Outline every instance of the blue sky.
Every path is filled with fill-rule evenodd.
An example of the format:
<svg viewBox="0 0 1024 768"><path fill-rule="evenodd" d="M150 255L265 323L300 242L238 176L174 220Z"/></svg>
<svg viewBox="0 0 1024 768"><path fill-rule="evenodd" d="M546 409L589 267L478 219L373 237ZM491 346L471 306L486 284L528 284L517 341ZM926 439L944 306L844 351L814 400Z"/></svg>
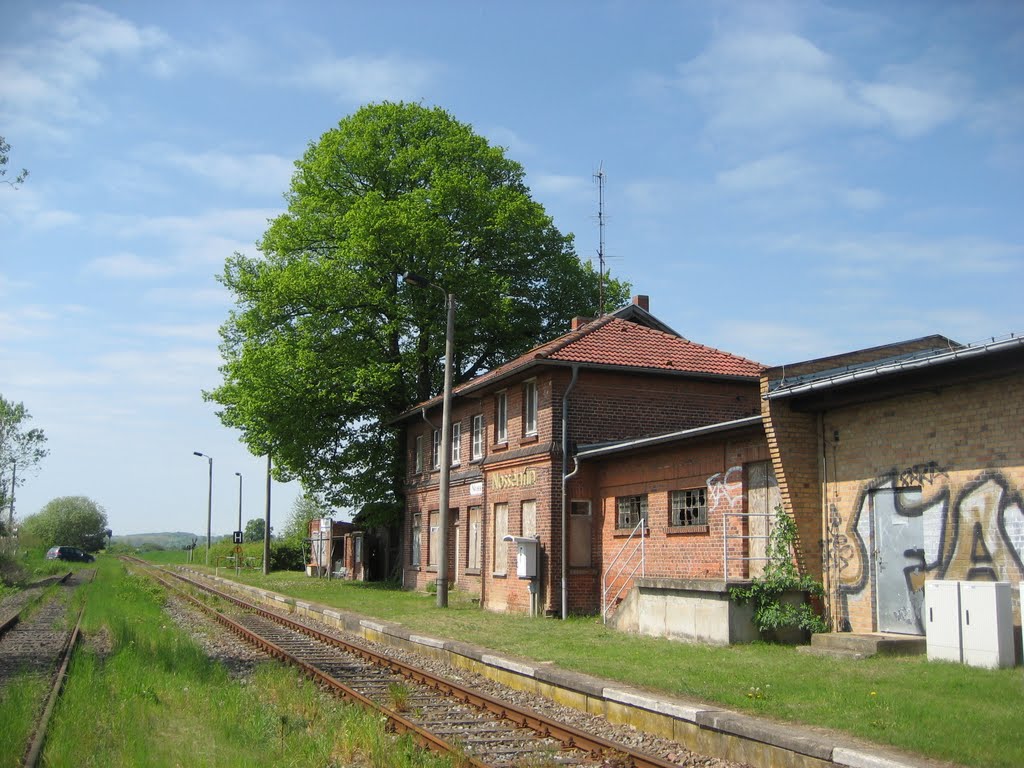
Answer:
<svg viewBox="0 0 1024 768"><path fill-rule="evenodd" d="M56 495L88 495L105 507L116 534L175 529L206 533L206 466L193 450L214 455L214 534L235 528L238 505L236 472L243 472L243 519L263 515L263 461L248 454L199 394L218 383L217 331L231 300L213 278L233 251L252 253L268 219L280 211L294 160L325 131L366 102L403 99L444 107L525 165L533 193L588 259L598 250L596 169L606 170L606 249L611 270L651 297L651 310L685 337L772 365L934 333L967 342L1024 330L1020 306L1024 267L1024 5L1018 2L938 3L457 2L311 3L210 2L68 4L6 0L0 27L0 132L12 146L11 166L32 172L20 190L0 184L0 395L25 403L48 436L52 455L18 493L18 515L31 514ZM298 487L275 489L275 520L287 513Z"/></svg>

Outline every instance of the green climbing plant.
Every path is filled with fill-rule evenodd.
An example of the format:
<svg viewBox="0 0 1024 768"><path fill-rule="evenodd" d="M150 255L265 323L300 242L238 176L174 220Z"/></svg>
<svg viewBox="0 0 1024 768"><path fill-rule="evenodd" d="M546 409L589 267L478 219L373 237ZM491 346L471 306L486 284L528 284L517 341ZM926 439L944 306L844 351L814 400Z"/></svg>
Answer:
<svg viewBox="0 0 1024 768"><path fill-rule="evenodd" d="M801 575L793 561L793 546L797 537L796 523L780 506L776 506L775 522L770 531L767 544L767 559L763 574L753 579L749 585L730 589L730 596L740 604L750 603L754 606L753 622L760 632L765 632L794 627L811 632L828 632L828 623L806 602L794 603L784 601L783 597L788 593L803 592L816 597L822 596L824 592L822 584L808 575Z"/></svg>

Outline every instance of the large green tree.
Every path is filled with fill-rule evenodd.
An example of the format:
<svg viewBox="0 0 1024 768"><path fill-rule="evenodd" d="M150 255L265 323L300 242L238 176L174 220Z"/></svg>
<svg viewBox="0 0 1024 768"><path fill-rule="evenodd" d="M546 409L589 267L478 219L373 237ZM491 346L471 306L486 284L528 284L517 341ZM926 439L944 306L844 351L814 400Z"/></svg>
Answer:
<svg viewBox="0 0 1024 768"><path fill-rule="evenodd" d="M94 501L84 496L57 497L49 502L36 514L26 517L21 526L22 536L45 547L57 545L77 546L90 551L100 550L110 533L106 514L104 509Z"/></svg>
<svg viewBox="0 0 1024 768"><path fill-rule="evenodd" d="M594 315L598 301L598 276L574 254L571 236L561 234L528 189L522 167L442 109L410 104L381 103L363 108L320 137L296 163L285 213L273 220L259 245L259 258L236 254L228 260L221 280L234 295L236 308L222 328L223 383L205 396L219 404L222 423L241 430L243 440L255 454L272 453L280 475L295 477L334 504L379 510L396 509L404 472L399 436L388 422L412 404L437 394L441 388L445 329L444 293L404 283L402 274L412 270L457 296L455 379L460 382L495 367L568 328L573 315ZM612 280L606 288L612 306L626 297L628 287Z"/></svg>
<svg viewBox="0 0 1024 768"><path fill-rule="evenodd" d="M24 480L38 465L47 454L46 437L42 429L29 427L32 417L23 403L15 403L0 396L0 511L10 508L11 494ZM14 510L9 510L12 517Z"/></svg>

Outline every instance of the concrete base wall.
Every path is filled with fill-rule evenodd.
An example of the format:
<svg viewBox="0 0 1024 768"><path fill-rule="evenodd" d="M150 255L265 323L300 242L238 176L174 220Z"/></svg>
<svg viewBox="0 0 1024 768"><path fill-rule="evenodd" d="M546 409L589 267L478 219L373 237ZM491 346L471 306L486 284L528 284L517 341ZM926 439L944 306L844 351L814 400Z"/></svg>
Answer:
<svg viewBox="0 0 1024 768"><path fill-rule="evenodd" d="M617 629L647 635L687 641L697 641L721 645L749 642L758 639L759 634L752 622L752 608L748 605L741 606L730 600L727 586L723 581L676 579L641 578L636 580L635 586L610 619L610 623Z"/></svg>

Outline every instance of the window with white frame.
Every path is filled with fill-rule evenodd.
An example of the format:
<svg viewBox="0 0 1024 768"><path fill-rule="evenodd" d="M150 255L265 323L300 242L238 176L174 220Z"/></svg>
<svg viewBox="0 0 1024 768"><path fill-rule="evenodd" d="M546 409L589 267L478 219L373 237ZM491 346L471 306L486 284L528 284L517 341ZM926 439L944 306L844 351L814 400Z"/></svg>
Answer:
<svg viewBox="0 0 1024 768"><path fill-rule="evenodd" d="M525 383L523 387L524 431L524 435L531 436L537 434L538 400L537 402L537 384L534 379Z"/></svg>
<svg viewBox="0 0 1024 768"><path fill-rule="evenodd" d="M700 488L677 490L672 491L670 495L670 516L669 525L673 527L692 527L707 526L706 488Z"/></svg>
<svg viewBox="0 0 1024 768"><path fill-rule="evenodd" d="M482 542L481 538L482 524L482 507L478 506L469 507L468 557L467 566L468 570L479 570L481 566Z"/></svg>
<svg viewBox="0 0 1024 768"><path fill-rule="evenodd" d="M415 439L415 444L414 465L416 473L422 473L423 469L423 435L417 435Z"/></svg>
<svg viewBox="0 0 1024 768"><path fill-rule="evenodd" d="M440 430L434 429L432 435L432 469L438 469L440 465Z"/></svg>
<svg viewBox="0 0 1024 768"><path fill-rule="evenodd" d="M507 392L503 391L495 394L495 409L496 413L495 430L495 438L497 443L507 443L507 418L508 414L507 407Z"/></svg>
<svg viewBox="0 0 1024 768"><path fill-rule="evenodd" d="M420 566L421 544L421 515L418 513L413 515L412 521L411 542L411 566L416 567Z"/></svg>
<svg viewBox="0 0 1024 768"><path fill-rule="evenodd" d="M633 529L639 524L641 519L646 520L648 507L646 494L617 497L617 529Z"/></svg>
<svg viewBox="0 0 1024 768"><path fill-rule="evenodd" d="M508 534L508 503L494 503L493 567L493 573L498 574L507 574L507 545L504 541L504 537Z"/></svg>
<svg viewBox="0 0 1024 768"><path fill-rule="evenodd" d="M439 520L440 516L438 511L430 511L429 516L428 551L427 565L431 567L436 567L439 561L438 551L439 541Z"/></svg>
<svg viewBox="0 0 1024 768"><path fill-rule="evenodd" d="M471 460L477 460L483 458L484 452L484 429L483 414L473 415L472 422Z"/></svg>
<svg viewBox="0 0 1024 768"><path fill-rule="evenodd" d="M461 462L461 422L452 423L451 466L459 465Z"/></svg>

